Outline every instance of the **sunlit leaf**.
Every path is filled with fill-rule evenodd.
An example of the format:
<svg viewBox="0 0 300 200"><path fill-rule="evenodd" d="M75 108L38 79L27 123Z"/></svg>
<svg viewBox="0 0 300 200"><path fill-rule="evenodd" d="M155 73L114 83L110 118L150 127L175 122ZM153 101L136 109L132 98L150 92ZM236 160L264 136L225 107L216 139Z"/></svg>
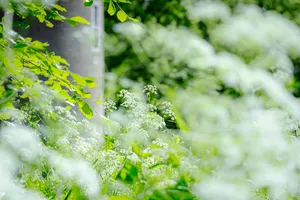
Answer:
<svg viewBox="0 0 300 200"><path fill-rule="evenodd" d="M81 85L85 85L86 83L85 79L79 75L74 73L71 74L71 75L75 82Z"/></svg>
<svg viewBox="0 0 300 200"><path fill-rule="evenodd" d="M54 26L49 20L45 20L46 26L52 28Z"/></svg>
<svg viewBox="0 0 300 200"><path fill-rule="evenodd" d="M120 21L122 22L126 21L127 17L126 13L123 11L121 10L117 12L117 16Z"/></svg>
<svg viewBox="0 0 300 200"><path fill-rule="evenodd" d="M139 22L139 20L131 17L128 17L128 19L134 22Z"/></svg>
<svg viewBox="0 0 300 200"><path fill-rule="evenodd" d="M137 166L131 163L130 161L126 160L125 163L122 168L117 175L116 179L123 181L125 183L132 184L137 178L139 170Z"/></svg>
<svg viewBox="0 0 300 200"><path fill-rule="evenodd" d="M52 4L53 8L54 8L59 11L64 12L68 11L63 7L57 4Z"/></svg>
<svg viewBox="0 0 300 200"><path fill-rule="evenodd" d="M110 0L108 10L107 11L111 16L115 14L116 10L112 0Z"/></svg>
<svg viewBox="0 0 300 200"><path fill-rule="evenodd" d="M78 16L75 16L68 19L70 20L78 23L85 24L89 25L91 23L82 17Z"/></svg>
<svg viewBox="0 0 300 200"><path fill-rule="evenodd" d="M83 0L85 6L88 7L93 5L93 0Z"/></svg>
<svg viewBox="0 0 300 200"><path fill-rule="evenodd" d="M5 120L10 118L10 115L6 113L0 113L0 120Z"/></svg>
<svg viewBox="0 0 300 200"><path fill-rule="evenodd" d="M97 85L96 81L95 83L95 78L89 77L85 77L85 82L86 82L85 86L89 88L95 88Z"/></svg>
<svg viewBox="0 0 300 200"><path fill-rule="evenodd" d="M78 106L80 111L88 118L92 118L93 116L93 112L89 105L84 101L80 100L82 101L78 101Z"/></svg>
<svg viewBox="0 0 300 200"><path fill-rule="evenodd" d="M167 159L167 163L172 165L174 167L178 167L180 163L180 161L177 155L174 154L169 152L168 155L169 153L169 158Z"/></svg>

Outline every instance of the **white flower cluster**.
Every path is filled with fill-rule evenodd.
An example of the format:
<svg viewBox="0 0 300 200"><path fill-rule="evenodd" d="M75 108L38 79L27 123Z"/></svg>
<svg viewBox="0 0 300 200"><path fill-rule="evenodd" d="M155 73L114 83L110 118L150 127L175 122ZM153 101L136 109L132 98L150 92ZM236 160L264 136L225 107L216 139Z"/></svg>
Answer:
<svg viewBox="0 0 300 200"><path fill-rule="evenodd" d="M173 106L170 102L166 101L163 101L160 105L160 109L164 118L169 119L171 119L173 122L176 118L175 114L173 110Z"/></svg>
<svg viewBox="0 0 300 200"><path fill-rule="evenodd" d="M140 100L137 96L133 94L126 90L121 90L118 95L119 98L123 98L124 100L124 102L120 105L122 106L129 109L134 109L137 105Z"/></svg>
<svg viewBox="0 0 300 200"><path fill-rule="evenodd" d="M148 105L148 110L151 112L156 112L157 111L157 107L156 106L152 104L148 104L147 107Z"/></svg>
<svg viewBox="0 0 300 200"><path fill-rule="evenodd" d="M152 85L146 85L148 86L144 86L143 92L145 93L147 97L151 96L152 95L156 95L157 93L157 87Z"/></svg>
<svg viewBox="0 0 300 200"><path fill-rule="evenodd" d="M143 100L136 95L126 90L121 90L118 96L120 98L123 100L121 104L121 106L127 109L127 116L131 117L132 119L132 125L146 130L150 128L151 129L160 129L166 126L165 125L164 119L155 112L156 108L154 105L148 104L142 101ZM149 86L145 87L144 91L156 93L156 87L152 86Z"/></svg>
<svg viewBox="0 0 300 200"><path fill-rule="evenodd" d="M13 127L7 127L1 130L0 156L2 160L0 167L1 171L0 190L4 198L13 199L18 199L22 198L31 199L43 199L41 195L23 189L21 185L16 184L14 180L15 179L14 175L17 171L21 172L28 164L39 165L43 158L48 164L54 168L56 172L61 178L75 182L84 189L86 195L92 199L99 198L99 191L100 185L97 173L83 160L74 160L64 157L61 155L48 149L41 144L37 135L24 127L15 126Z"/></svg>
<svg viewBox="0 0 300 200"><path fill-rule="evenodd" d="M105 101L104 104L104 108L106 113L109 113L115 110L117 110L116 103L112 100L107 100L109 101Z"/></svg>
<svg viewBox="0 0 300 200"><path fill-rule="evenodd" d="M255 6L241 5L232 10L226 5L217 1L200 1L194 0L186 4L190 19L197 21L218 21L209 27L210 41L206 41L194 33L184 28L164 27L153 25L149 25L143 41L136 40L147 55L155 60L166 58L176 63L184 63L189 68L195 71L195 79L189 81L189 87L184 90L177 89L174 97L180 108L188 133L182 133L184 146L189 146L193 155L186 153L185 166L191 170L193 175L198 181L193 186L193 192L200 199L257 199L259 195L264 194L267 199L288 199L299 195L299 156L297 150L300 146L299 138L290 135L291 131L299 130L298 124L300 119L300 102L286 90L285 84L289 82L293 74L293 68L292 59L300 58L300 28L279 14L269 11L265 11ZM221 81L225 86L241 91L241 96L234 99L229 95L222 94L216 90ZM157 65L157 72L168 72L163 65ZM135 39L127 33L125 37L131 37L130 41Z"/></svg>

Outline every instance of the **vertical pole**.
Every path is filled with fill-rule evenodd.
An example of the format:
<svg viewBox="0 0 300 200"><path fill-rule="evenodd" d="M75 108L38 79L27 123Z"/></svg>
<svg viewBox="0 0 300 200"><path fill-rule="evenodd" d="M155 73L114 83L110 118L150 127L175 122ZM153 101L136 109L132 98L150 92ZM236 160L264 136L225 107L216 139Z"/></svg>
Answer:
<svg viewBox="0 0 300 200"><path fill-rule="evenodd" d="M104 72L105 74L104 65L104 54L103 47L104 25L104 14L103 3L99 1L95 1L92 7L91 8L91 26L93 33L94 41L91 47L92 51L93 60L93 64L97 69L98 75L97 85L98 83L98 92L101 102L105 101L104 100ZM102 104L98 106L97 112L102 115L104 115L104 111L103 104Z"/></svg>

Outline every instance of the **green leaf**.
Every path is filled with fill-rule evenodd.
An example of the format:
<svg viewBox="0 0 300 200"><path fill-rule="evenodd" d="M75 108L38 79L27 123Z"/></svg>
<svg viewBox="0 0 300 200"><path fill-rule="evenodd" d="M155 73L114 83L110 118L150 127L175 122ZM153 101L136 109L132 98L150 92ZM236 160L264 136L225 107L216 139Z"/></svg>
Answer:
<svg viewBox="0 0 300 200"><path fill-rule="evenodd" d="M45 46L46 47L49 45L47 43L43 43L39 41L34 41L28 46L32 48L32 49L44 51L45 50Z"/></svg>
<svg viewBox="0 0 300 200"><path fill-rule="evenodd" d="M10 118L10 115L6 113L0 113L0 120L6 120Z"/></svg>
<svg viewBox="0 0 300 200"><path fill-rule="evenodd" d="M43 15L36 15L37 19L38 17L39 22L43 23L45 20L45 16Z"/></svg>
<svg viewBox="0 0 300 200"><path fill-rule="evenodd" d="M54 8L59 11L64 12L68 11L63 7L57 4L52 4L53 8Z"/></svg>
<svg viewBox="0 0 300 200"><path fill-rule="evenodd" d="M27 29L31 26L30 25L22 22L14 21L13 24L14 27L18 27L22 28Z"/></svg>
<svg viewBox="0 0 300 200"><path fill-rule="evenodd" d="M93 117L93 112L89 105L85 102L85 101L82 100L78 101L78 105L79 109L86 117L90 119L91 118Z"/></svg>
<svg viewBox="0 0 300 200"><path fill-rule="evenodd" d="M71 75L75 82L79 84L80 85L81 85L85 86L86 84L86 82L84 78L77 74L74 73L72 74Z"/></svg>
<svg viewBox="0 0 300 200"><path fill-rule="evenodd" d="M84 1L84 6L88 7L92 5L93 5L93 0L84 0L83 3Z"/></svg>
<svg viewBox="0 0 300 200"><path fill-rule="evenodd" d="M139 170L137 166L134 165L129 161L127 159L123 167L119 172L117 175L116 179L123 181L125 183L129 184L133 184L138 177L138 174Z"/></svg>
<svg viewBox="0 0 300 200"><path fill-rule="evenodd" d="M97 85L96 81L95 83L95 78L89 77L85 77L86 87L91 88L95 88Z"/></svg>
<svg viewBox="0 0 300 200"><path fill-rule="evenodd" d="M99 95L96 100L92 100L92 102L95 102L97 104L102 104L101 97Z"/></svg>
<svg viewBox="0 0 300 200"><path fill-rule="evenodd" d="M6 90L3 95L4 98L0 98L0 105L1 107L3 103L4 104L10 101L15 97L17 92L15 90L11 89L6 89Z"/></svg>
<svg viewBox="0 0 300 200"><path fill-rule="evenodd" d="M61 64L63 64L69 66L69 63L63 58L59 56L55 55L51 57L53 58L53 60Z"/></svg>
<svg viewBox="0 0 300 200"><path fill-rule="evenodd" d="M169 153L169 158L167 159L167 163L172 165L174 167L178 167L180 163L180 161L177 155L174 154L169 152L168 155Z"/></svg>
<svg viewBox="0 0 300 200"><path fill-rule="evenodd" d="M88 99L91 98L91 93L90 92L86 92L82 94L82 98Z"/></svg>
<svg viewBox="0 0 300 200"><path fill-rule="evenodd" d="M78 16L75 16L68 19L70 20L78 23L85 24L89 25L91 23L82 17Z"/></svg>
<svg viewBox="0 0 300 200"><path fill-rule="evenodd" d="M45 20L46 26L52 28L54 26L49 20Z"/></svg>
<svg viewBox="0 0 300 200"><path fill-rule="evenodd" d="M29 46L25 43L17 43L12 47L15 49L23 48Z"/></svg>
<svg viewBox="0 0 300 200"><path fill-rule="evenodd" d="M81 188L76 185L73 185L72 189L72 193L71 191L69 198L66 197L64 198L65 200L69 199L69 200L73 199L84 200L88 200L88 199L85 195Z"/></svg>
<svg viewBox="0 0 300 200"><path fill-rule="evenodd" d="M52 87L53 88L57 91L60 92L62 90L61 85L57 82L55 82Z"/></svg>
<svg viewBox="0 0 300 200"><path fill-rule="evenodd" d="M78 23L74 21L67 19L66 20L69 24L70 25L73 27L77 27L78 25Z"/></svg>
<svg viewBox="0 0 300 200"><path fill-rule="evenodd" d="M116 10L114 4L112 0L110 0L109 6L107 11L111 16L115 14Z"/></svg>
<svg viewBox="0 0 300 200"><path fill-rule="evenodd" d="M122 22L126 21L127 17L126 13L124 11L120 10L121 11L118 11L117 15L118 19Z"/></svg>
<svg viewBox="0 0 300 200"><path fill-rule="evenodd" d="M96 82L91 82L93 83L87 83L86 86L88 88L94 88L98 85L97 84Z"/></svg>
<svg viewBox="0 0 300 200"><path fill-rule="evenodd" d="M117 2L122 3L132 3L130 1L126 0L117 0Z"/></svg>
<svg viewBox="0 0 300 200"><path fill-rule="evenodd" d="M139 20L134 18L128 17L128 19L134 22L139 22Z"/></svg>

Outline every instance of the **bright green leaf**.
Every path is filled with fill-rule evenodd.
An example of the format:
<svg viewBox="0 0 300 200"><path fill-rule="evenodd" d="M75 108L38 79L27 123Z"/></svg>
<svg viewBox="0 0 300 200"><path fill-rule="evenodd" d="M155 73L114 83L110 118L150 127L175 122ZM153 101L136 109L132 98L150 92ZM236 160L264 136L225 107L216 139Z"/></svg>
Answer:
<svg viewBox="0 0 300 200"><path fill-rule="evenodd" d="M70 26L71 25L73 27L77 27L78 25L78 23L74 21L67 19L66 18L66 22L68 22Z"/></svg>
<svg viewBox="0 0 300 200"><path fill-rule="evenodd" d="M91 83L86 83L86 87L91 88L95 88L97 85L97 83L95 82L89 82Z"/></svg>
<svg viewBox="0 0 300 200"><path fill-rule="evenodd" d="M53 84L52 89L53 87L56 91L60 92L62 89L60 84L56 82L56 83Z"/></svg>
<svg viewBox="0 0 300 200"><path fill-rule="evenodd" d="M57 4L52 4L53 8L54 8L59 11L64 12L66 12L66 9L63 7Z"/></svg>
<svg viewBox="0 0 300 200"><path fill-rule="evenodd" d="M45 20L46 26L52 28L54 26L49 20Z"/></svg>
<svg viewBox="0 0 300 200"><path fill-rule="evenodd" d="M88 99L91 98L91 93L89 92L84 93L82 94L82 98Z"/></svg>
<svg viewBox="0 0 300 200"><path fill-rule="evenodd" d="M72 74L71 75L75 82L81 85L85 86L86 84L86 82L84 78L77 74L74 73Z"/></svg>
<svg viewBox="0 0 300 200"><path fill-rule="evenodd" d="M180 161L177 155L174 154L169 152L168 155L169 153L169 158L167 159L167 163L172 165L174 167L178 167L180 163Z"/></svg>
<svg viewBox="0 0 300 200"><path fill-rule="evenodd" d="M86 101L81 100L79 101L78 102L78 106L80 111L88 118L92 118L93 114L93 112L89 105L85 102Z"/></svg>
<svg viewBox="0 0 300 200"><path fill-rule="evenodd" d="M0 120L6 120L10 118L10 115L6 113L0 113Z"/></svg>
<svg viewBox="0 0 300 200"><path fill-rule="evenodd" d="M45 20L45 16L43 15L36 15L37 19L38 17L39 22L43 23Z"/></svg>
<svg viewBox="0 0 300 200"><path fill-rule="evenodd" d="M55 55L51 57L57 62L62 64L70 66L69 65L69 63L63 58L59 56Z"/></svg>
<svg viewBox="0 0 300 200"><path fill-rule="evenodd" d="M131 163L130 161L126 160L124 165L122 169L121 169L117 175L116 179L123 181L125 183L129 184L133 184L134 182L138 177L139 170L137 166Z"/></svg>
<svg viewBox="0 0 300 200"><path fill-rule="evenodd" d="M117 15L118 19L122 22L126 21L127 17L126 13L124 11L120 10L121 11L118 11Z"/></svg>
<svg viewBox="0 0 300 200"><path fill-rule="evenodd" d="M116 10L112 0L111 0L109 4L108 10L107 11L111 16L115 14Z"/></svg>
<svg viewBox="0 0 300 200"><path fill-rule="evenodd" d="M91 23L82 17L78 16L74 16L74 17L69 18L69 20L83 24L85 24L89 25Z"/></svg>
<svg viewBox="0 0 300 200"><path fill-rule="evenodd" d="M139 20L134 18L128 17L128 19L134 22L139 22Z"/></svg>
<svg viewBox="0 0 300 200"><path fill-rule="evenodd" d="M96 78L90 77L85 77L85 82L86 82L85 86L89 88L95 88L97 85L96 81L95 83Z"/></svg>

